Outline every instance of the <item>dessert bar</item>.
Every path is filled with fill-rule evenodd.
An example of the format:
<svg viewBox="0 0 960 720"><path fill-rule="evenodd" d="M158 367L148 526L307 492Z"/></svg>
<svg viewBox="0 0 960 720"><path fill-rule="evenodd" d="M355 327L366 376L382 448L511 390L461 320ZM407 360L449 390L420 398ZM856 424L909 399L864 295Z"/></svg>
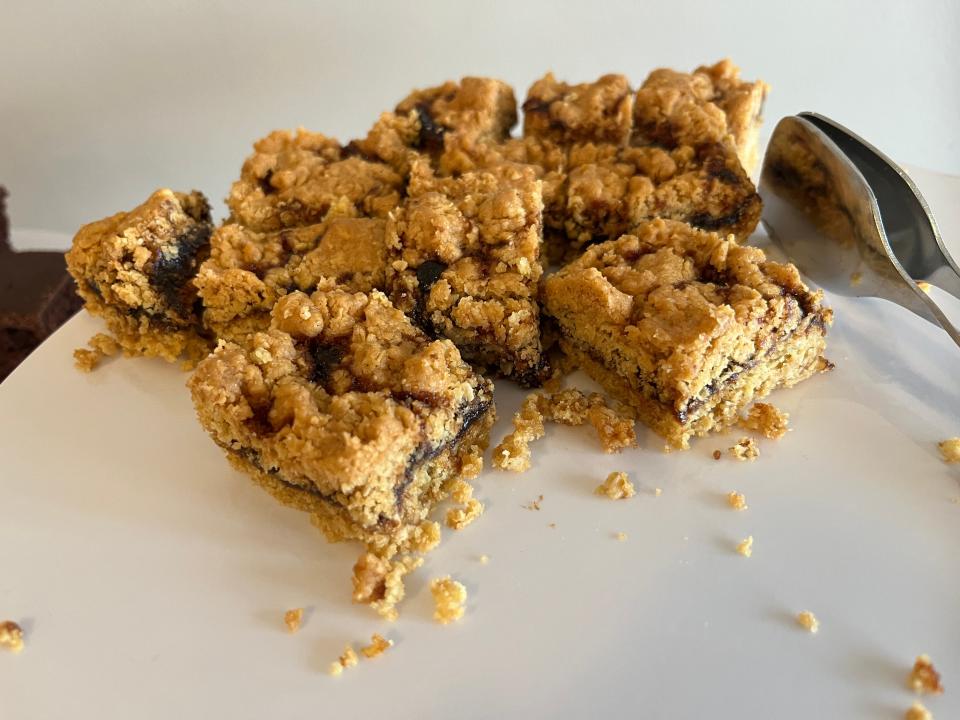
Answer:
<svg viewBox="0 0 960 720"><path fill-rule="evenodd" d="M271 329L254 334L246 346L224 342L198 366L189 383L199 421L234 464L284 503L315 514L315 521L331 539L357 538L371 543L421 522L445 492L445 484L459 476L465 463L473 465L484 447L495 416L491 382L474 373L448 339L430 340L379 292L353 293L326 283L310 296L296 290L280 299L273 309Z"/></svg>
<svg viewBox="0 0 960 720"><path fill-rule="evenodd" d="M542 299L545 311L558 322L561 348L609 393L636 409L638 416L676 448L687 447L689 439L736 423L744 406L781 386L791 386L830 365L823 357L826 330L833 313L821 305L821 293L806 289L795 266L768 261L762 251L676 221L656 220L639 226L634 234L589 247L582 256L545 280Z"/></svg>

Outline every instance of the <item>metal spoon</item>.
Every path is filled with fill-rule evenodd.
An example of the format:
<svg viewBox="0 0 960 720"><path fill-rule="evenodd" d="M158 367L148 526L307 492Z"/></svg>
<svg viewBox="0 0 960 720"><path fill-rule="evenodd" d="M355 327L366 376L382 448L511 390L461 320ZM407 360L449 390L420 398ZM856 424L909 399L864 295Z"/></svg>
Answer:
<svg viewBox="0 0 960 720"><path fill-rule="evenodd" d="M902 169L864 140L830 119L812 112L781 119L774 131L764 159L759 188L764 200L763 221L772 237L807 276L827 291L846 296L883 298L896 303L944 329L960 347L960 333L917 281L935 285L960 299L960 270L947 252L926 201Z"/></svg>

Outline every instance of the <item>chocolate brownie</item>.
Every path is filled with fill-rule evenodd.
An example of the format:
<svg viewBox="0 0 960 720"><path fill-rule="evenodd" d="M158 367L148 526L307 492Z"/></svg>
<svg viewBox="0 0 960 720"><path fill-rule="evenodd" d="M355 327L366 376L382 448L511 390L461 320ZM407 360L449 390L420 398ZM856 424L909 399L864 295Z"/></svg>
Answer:
<svg viewBox="0 0 960 720"><path fill-rule="evenodd" d="M5 204L7 190L0 185L0 381L7 377L34 349L77 311L82 303L76 292L76 287L67 270L63 255L58 252L14 252L10 244L9 225Z"/></svg>
<svg viewBox="0 0 960 720"><path fill-rule="evenodd" d="M90 313L103 318L116 341L128 355L156 356L173 361L184 355L195 361L210 351L211 339L202 324L202 314L194 282L197 270L208 255L212 227L209 204L200 192L180 193L162 189L155 192L140 206L84 226L78 232L66 256L67 266Z"/></svg>
<svg viewBox="0 0 960 720"><path fill-rule="evenodd" d="M414 163L406 201L393 214L387 224L388 265L387 283L392 301L430 335L450 338L468 361L530 385L539 385L548 369L541 348L537 286L541 276L542 208L541 184L530 166L503 163L492 170L466 173L456 177L437 177L425 160Z"/></svg>
<svg viewBox="0 0 960 720"><path fill-rule="evenodd" d="M762 251L676 221L658 220L638 226L635 233L590 247L581 257L545 280L542 300L545 309L559 324L562 349L608 392L637 410L638 416L676 448L687 447L689 439L736 424L744 406L781 386L791 386L830 365L823 358L826 329L832 320L832 312L821 305L822 293L808 291L794 266L768 261Z"/></svg>
<svg viewBox="0 0 960 720"><path fill-rule="evenodd" d="M471 370L449 339L432 340L410 322L381 292L352 293L325 282L311 297L297 290L281 298L272 311L272 328L254 335L246 347L224 342L199 365L189 384L200 422L233 463L281 501L315 515L315 521L331 539L357 538L372 544L420 523L467 465L474 467L495 417L491 383Z"/></svg>

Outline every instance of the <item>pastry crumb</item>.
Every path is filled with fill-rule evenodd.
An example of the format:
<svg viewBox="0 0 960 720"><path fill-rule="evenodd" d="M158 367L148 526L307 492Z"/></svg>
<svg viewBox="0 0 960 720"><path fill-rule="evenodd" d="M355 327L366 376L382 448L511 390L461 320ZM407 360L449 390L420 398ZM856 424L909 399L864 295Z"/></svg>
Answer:
<svg viewBox="0 0 960 720"><path fill-rule="evenodd" d="M750 408L746 417L740 420L741 426L759 433L769 439L779 439L787 432L789 423L789 414L780 410L771 404L758 402Z"/></svg>
<svg viewBox="0 0 960 720"><path fill-rule="evenodd" d="M659 497L661 496L663 491L661 487L657 487L655 488L654 489L654 493L653 493L655 497Z"/></svg>
<svg viewBox="0 0 960 720"><path fill-rule="evenodd" d="M480 501L474 498L470 498L462 508L452 508L447 511L446 518L446 525L450 528L456 530L462 530L471 523L483 513L484 507Z"/></svg>
<svg viewBox="0 0 960 720"><path fill-rule="evenodd" d="M930 658L927 654L922 654L916 658L914 665L908 677L908 686L915 692L921 694L942 694L944 690L940 680L940 675L934 667Z"/></svg>
<svg viewBox="0 0 960 720"><path fill-rule="evenodd" d="M492 455L493 466L503 470L515 472L524 472L531 467L531 458L530 443L544 436L544 419L539 406L541 397L537 392L527 396L513 419L514 430L505 437L501 443L494 448Z"/></svg>
<svg viewBox="0 0 960 720"><path fill-rule="evenodd" d="M470 483L462 479L457 479L450 485L450 496L453 501L460 504L466 504L473 496L474 489Z"/></svg>
<svg viewBox="0 0 960 720"><path fill-rule="evenodd" d="M443 625L461 619L464 613L464 607L467 597L466 588L460 583L454 580L449 576L431 580L430 590L435 604L434 619Z"/></svg>
<svg viewBox="0 0 960 720"><path fill-rule="evenodd" d="M304 608L296 608L286 611L283 618L285 626L290 633L295 633L300 629L304 613Z"/></svg>
<svg viewBox="0 0 960 720"><path fill-rule="evenodd" d="M720 460L722 456L722 452L718 449L713 451L712 456L714 460Z"/></svg>
<svg viewBox="0 0 960 720"><path fill-rule="evenodd" d="M740 542L736 547L736 552L745 557L749 558L752 554L753 538L752 534Z"/></svg>
<svg viewBox="0 0 960 720"><path fill-rule="evenodd" d="M548 526L549 528L554 529L558 526L557 525L555 522L552 522L548 524Z"/></svg>
<svg viewBox="0 0 960 720"><path fill-rule="evenodd" d="M588 411L588 418L598 435L603 451L607 453L619 452L626 448L636 446L635 421L626 415L618 413L606 405L599 395L593 394L590 399L591 405Z"/></svg>
<svg viewBox="0 0 960 720"><path fill-rule="evenodd" d="M355 565L352 579L353 585L353 602L368 605L384 618L391 621L396 620L398 616L396 605L406 596L403 579L406 574L422 564L423 558L405 557L397 561L388 560L368 551L359 558Z"/></svg>
<svg viewBox="0 0 960 720"><path fill-rule="evenodd" d="M533 511L538 511L541 509L540 505L544 498L545 497L541 494L534 500L526 504L521 506L525 509Z"/></svg>
<svg viewBox="0 0 960 720"><path fill-rule="evenodd" d="M615 537L618 541L622 542L627 541L628 537L626 533L621 531L621 532L616 532Z"/></svg>
<svg viewBox="0 0 960 720"><path fill-rule="evenodd" d="M91 372L100 364L103 359L117 354L120 350L120 346L114 338L104 333L99 333L88 339L88 348L77 348L73 354L76 368L83 372Z"/></svg>
<svg viewBox="0 0 960 720"><path fill-rule="evenodd" d="M366 658L371 659L380 655L388 649L393 646L393 641L385 638L379 634L375 633L371 636L371 643L361 648L361 652Z"/></svg>
<svg viewBox="0 0 960 720"><path fill-rule="evenodd" d="M481 554L478 559L481 565L486 565L489 563L490 557L485 554Z"/></svg>
<svg viewBox="0 0 960 720"><path fill-rule="evenodd" d="M960 462L960 437L954 437L939 442L939 448L944 462L949 463L956 463Z"/></svg>
<svg viewBox="0 0 960 720"><path fill-rule="evenodd" d="M612 500L625 499L635 496L635 488L628 478L627 473L616 471L609 474L604 482L597 486L594 491L596 495L604 496Z"/></svg>
<svg viewBox="0 0 960 720"><path fill-rule="evenodd" d="M934 720L931 712L919 702L915 702L905 713L905 720Z"/></svg>
<svg viewBox="0 0 960 720"><path fill-rule="evenodd" d="M731 491L726 496L728 505L735 510L740 511L748 509L748 506L746 502L745 497L741 492Z"/></svg>
<svg viewBox="0 0 960 720"><path fill-rule="evenodd" d="M819 622L813 613L809 611L802 611L796 617L798 624L811 633L817 633L819 628Z"/></svg>
<svg viewBox="0 0 960 720"><path fill-rule="evenodd" d="M22 628L15 622L11 621L0 622L0 648L8 650L14 653L18 653L22 651L24 645Z"/></svg>
<svg viewBox="0 0 960 720"><path fill-rule="evenodd" d="M739 461L751 461L755 459L759 456L759 449L756 443L752 438L744 437L739 440L736 445L729 448L729 453Z"/></svg>
<svg viewBox="0 0 960 720"><path fill-rule="evenodd" d="M358 657L352 646L348 644L345 648L344 652L338 659L331 664L328 671L330 675L335 676L341 675L344 669L358 665Z"/></svg>

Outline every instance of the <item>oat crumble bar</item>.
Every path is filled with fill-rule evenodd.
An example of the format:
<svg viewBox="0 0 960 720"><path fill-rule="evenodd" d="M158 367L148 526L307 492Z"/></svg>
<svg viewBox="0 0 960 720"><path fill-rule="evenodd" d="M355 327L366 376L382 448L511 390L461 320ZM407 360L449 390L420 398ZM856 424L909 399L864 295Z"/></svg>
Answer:
<svg viewBox="0 0 960 720"><path fill-rule="evenodd" d="M559 325L561 349L611 395L635 409L640 419L665 438L673 448L686 448L690 439L737 423L742 408L780 386L792 386L824 368L825 333L833 312L821 306L821 294L807 290L794 266L768 261L762 251L675 221L657 220L640 226L635 234L592 246L579 258L544 280L541 303Z"/></svg>
<svg viewBox="0 0 960 720"><path fill-rule="evenodd" d="M467 594L466 588L460 583L446 576L431 581L430 588L435 604L434 619L443 625L460 619L464 613Z"/></svg>
<svg viewBox="0 0 960 720"><path fill-rule="evenodd" d="M514 164L452 178L437 177L425 162L416 162L403 204L392 214L387 224L387 284L392 301L430 335L450 338L469 362L492 369L527 386L538 386L549 372L541 347L537 286L541 276L542 210L541 185L531 168Z"/></svg>
<svg viewBox="0 0 960 720"><path fill-rule="evenodd" d="M66 253L67 267L89 312L104 319L111 334L126 354L152 356L174 361L183 356L197 360L209 352L211 339L203 327L193 280L198 267L207 258L212 227L209 203L199 192L181 193L161 188L138 207L83 226L75 236L71 249ZM86 363L94 359L83 356L79 361Z"/></svg>
<svg viewBox="0 0 960 720"><path fill-rule="evenodd" d="M944 690L939 672L934 667L931 659L927 654L922 654L916 658L914 665L908 677L908 686L915 692L923 694L942 694Z"/></svg>
<svg viewBox="0 0 960 720"><path fill-rule="evenodd" d="M594 491L595 494L606 497L613 500L626 499L635 496L635 488L628 478L626 473L617 471L609 474L603 483L597 486Z"/></svg>
<svg viewBox="0 0 960 720"><path fill-rule="evenodd" d="M474 373L449 340L430 340L379 292L355 293L333 288L317 290L312 296L296 291L281 298L273 309L271 330L253 334L246 348L222 341L214 353L200 364L189 383L199 421L232 462L282 502L315 515L315 523L332 539L355 538L375 543L419 524L444 493L444 484L460 476L462 458L484 443L495 416L491 383Z"/></svg>

